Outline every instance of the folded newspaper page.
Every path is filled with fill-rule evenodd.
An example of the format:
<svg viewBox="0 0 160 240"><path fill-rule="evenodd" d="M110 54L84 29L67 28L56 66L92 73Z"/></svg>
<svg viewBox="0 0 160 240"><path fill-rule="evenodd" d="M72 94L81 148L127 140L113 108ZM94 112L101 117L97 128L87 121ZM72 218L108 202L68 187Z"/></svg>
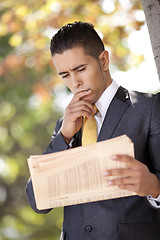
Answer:
<svg viewBox="0 0 160 240"><path fill-rule="evenodd" d="M103 200L135 195L136 193L120 189L116 186L108 186L105 177L101 174L108 169L123 168L127 167L125 163L112 160L112 156L116 154L125 154L134 157L134 146L130 139L125 135L119 137L107 140L86 146L71 149L55 153L40 155L30 156L28 160L28 164L32 180L37 207L39 210L58 207L83 203ZM116 177L108 177L108 179L112 179Z"/></svg>

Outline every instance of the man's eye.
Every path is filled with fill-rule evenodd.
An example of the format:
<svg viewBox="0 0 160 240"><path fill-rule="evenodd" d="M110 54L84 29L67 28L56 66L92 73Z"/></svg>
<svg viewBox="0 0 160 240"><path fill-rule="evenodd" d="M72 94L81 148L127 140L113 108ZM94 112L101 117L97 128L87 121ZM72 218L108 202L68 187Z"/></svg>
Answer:
<svg viewBox="0 0 160 240"><path fill-rule="evenodd" d="M65 78L69 76L69 74L65 74L67 75L62 75L62 78Z"/></svg>
<svg viewBox="0 0 160 240"><path fill-rule="evenodd" d="M81 68L76 71L80 72L83 71L87 68L83 67L85 68Z"/></svg>

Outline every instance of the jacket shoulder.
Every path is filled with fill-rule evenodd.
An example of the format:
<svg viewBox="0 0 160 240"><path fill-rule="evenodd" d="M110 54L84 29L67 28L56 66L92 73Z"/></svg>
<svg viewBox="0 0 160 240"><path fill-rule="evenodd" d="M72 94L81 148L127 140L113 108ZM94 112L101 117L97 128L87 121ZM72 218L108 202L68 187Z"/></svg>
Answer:
<svg viewBox="0 0 160 240"><path fill-rule="evenodd" d="M129 95L132 103L146 103L150 104L148 103L152 104L155 100L156 98L159 102L160 104L160 92L153 94L155 93L146 93L135 91L129 91Z"/></svg>

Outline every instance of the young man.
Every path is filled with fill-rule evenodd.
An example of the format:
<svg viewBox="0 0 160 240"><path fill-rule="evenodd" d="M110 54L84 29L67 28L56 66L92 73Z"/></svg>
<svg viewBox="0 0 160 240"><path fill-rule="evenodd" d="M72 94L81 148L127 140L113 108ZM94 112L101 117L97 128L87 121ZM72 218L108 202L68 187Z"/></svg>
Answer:
<svg viewBox="0 0 160 240"><path fill-rule="evenodd" d="M98 138L97 141L101 141L125 134L134 142L135 150L135 159L131 157L119 155L113 156L114 160L126 162L129 168L125 169L117 169L103 172L103 176L109 185L116 185L120 188L133 191L137 194L136 196L107 200L64 207L64 216L63 231L60 239L71 240L80 240L84 239L103 240L133 240L160 240L160 211L158 210L160 199L160 184L159 180L160 174L160 116L159 112L160 104L160 94L152 95L135 92L129 92L125 89L121 87L111 78L109 70L109 53L105 51L103 43L91 24L79 22L67 25L61 28L51 41L51 51L54 64L65 85L71 90L74 95L70 103L67 107L63 118L58 121L50 143L45 153L57 152L81 145L83 117L92 118L93 112L96 117ZM29 181L27 187L28 198L32 208L38 213L46 213L52 209L40 211L36 208L31 179ZM107 176L120 176L122 177L111 181L107 180ZM96 115L93 104L98 108L99 112Z"/></svg>

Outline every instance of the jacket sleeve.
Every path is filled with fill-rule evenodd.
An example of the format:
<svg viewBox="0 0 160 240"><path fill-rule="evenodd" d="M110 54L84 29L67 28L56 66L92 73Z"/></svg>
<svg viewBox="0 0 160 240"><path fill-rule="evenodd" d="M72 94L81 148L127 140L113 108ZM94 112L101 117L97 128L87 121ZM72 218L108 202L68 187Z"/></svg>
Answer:
<svg viewBox="0 0 160 240"><path fill-rule="evenodd" d="M156 94L153 102L151 119L150 122L150 128L149 145L149 150L150 158L154 168L155 173L160 180L160 93L159 93L157 94Z"/></svg>
<svg viewBox="0 0 160 240"><path fill-rule="evenodd" d="M154 173L156 174L160 182L160 93L159 93L155 95L152 107L152 112L150 122L149 144L149 153L151 161L152 166L153 164ZM146 197L146 198L148 202L153 208L160 209L160 194L157 199L155 199L151 196L150 195Z"/></svg>
<svg viewBox="0 0 160 240"><path fill-rule="evenodd" d="M57 123L55 129L50 143L48 147L44 153L45 154L47 154L60 151L67 150L69 147L69 145L65 142L61 133L60 130L62 123L62 119L59 119ZM31 178L30 178L27 183L26 190L27 195L30 205L35 212L39 214L43 214L47 213L53 209L38 210L36 206L35 198L33 188L32 182Z"/></svg>

